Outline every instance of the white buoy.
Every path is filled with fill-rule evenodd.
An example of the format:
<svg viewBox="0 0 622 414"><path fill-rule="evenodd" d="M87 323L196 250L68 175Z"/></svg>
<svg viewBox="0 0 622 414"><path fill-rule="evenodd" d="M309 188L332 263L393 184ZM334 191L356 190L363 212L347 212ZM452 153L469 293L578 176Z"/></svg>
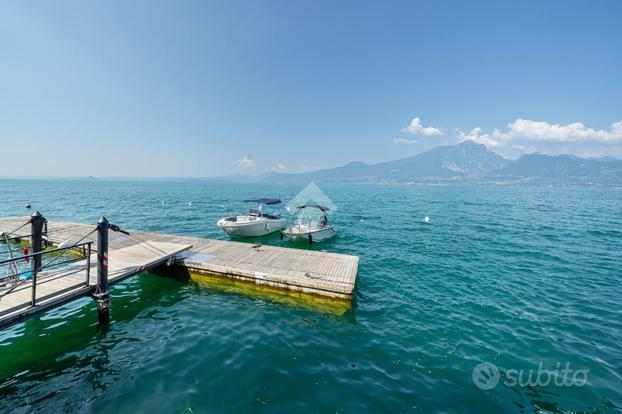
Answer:
<svg viewBox="0 0 622 414"><path fill-rule="evenodd" d="M427 223L429 223L430 219L429 220L429 216L426 215L424 218L424 222Z"/></svg>
<svg viewBox="0 0 622 414"><path fill-rule="evenodd" d="M166 205L165 204L164 200L162 200L161 203L162 206Z"/></svg>
<svg viewBox="0 0 622 414"><path fill-rule="evenodd" d="M192 202L190 202L192 201L188 202L188 206L192 206Z"/></svg>

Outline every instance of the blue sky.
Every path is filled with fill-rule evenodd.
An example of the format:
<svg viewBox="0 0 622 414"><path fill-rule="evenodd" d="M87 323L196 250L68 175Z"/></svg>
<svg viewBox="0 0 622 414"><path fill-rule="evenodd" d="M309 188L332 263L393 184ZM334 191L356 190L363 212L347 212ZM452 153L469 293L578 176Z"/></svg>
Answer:
<svg viewBox="0 0 622 414"><path fill-rule="evenodd" d="M376 162L413 155L437 145L474 139L511 158L526 152L569 153L587 156L622 156L622 121L622 1L505 2L418 2L278 1L244 2L228 1L117 1L0 2L0 154L5 168L0 175L115 176L208 176L239 173L255 174L275 169L289 173L340 165L355 160Z"/></svg>

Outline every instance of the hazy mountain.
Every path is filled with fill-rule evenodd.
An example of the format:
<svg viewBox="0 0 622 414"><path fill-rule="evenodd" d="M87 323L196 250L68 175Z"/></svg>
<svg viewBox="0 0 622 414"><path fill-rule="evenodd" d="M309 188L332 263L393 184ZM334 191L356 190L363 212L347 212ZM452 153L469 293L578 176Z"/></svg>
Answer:
<svg viewBox="0 0 622 414"><path fill-rule="evenodd" d="M521 156L519 159L509 164L505 167L497 171L496 175L500 177L518 177L548 179L552 179L570 181L588 181L609 182L615 184L622 184L622 160L608 157L593 159L580 158L572 155L568 155L550 156L536 153Z"/></svg>
<svg viewBox="0 0 622 414"><path fill-rule="evenodd" d="M429 178L469 177L473 178L482 177L502 168L507 165L509 161L489 150L483 145L467 141L451 146L440 146L414 156L402 159L374 164L368 164L361 162L353 162L341 167L326 169L300 174L269 173L264 175L262 179L282 182L323 181L387 182L405 182Z"/></svg>
<svg viewBox="0 0 622 414"><path fill-rule="evenodd" d="M471 141L467 141L451 146L439 146L415 156L399 160L381 163L371 166L375 176L383 179L400 181L424 177L481 177L506 166L508 161L499 155L487 149L484 145L475 143Z"/></svg>
<svg viewBox="0 0 622 414"><path fill-rule="evenodd" d="M439 146L414 156L397 160L373 164L361 162L353 162L340 167L298 174L289 174L273 172L254 178L258 181L301 183L314 181L319 182L346 182L395 183L431 181L467 180L490 181L528 181L622 185L622 160L608 157L588 159L568 155L550 156L539 154L527 154L514 161L507 160L483 146L469 140L455 145Z"/></svg>

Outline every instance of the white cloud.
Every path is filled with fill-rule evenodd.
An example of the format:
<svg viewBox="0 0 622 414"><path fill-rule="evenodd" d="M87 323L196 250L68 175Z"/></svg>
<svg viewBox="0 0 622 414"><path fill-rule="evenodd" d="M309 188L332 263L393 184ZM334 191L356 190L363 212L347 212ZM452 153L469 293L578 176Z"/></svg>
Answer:
<svg viewBox="0 0 622 414"><path fill-rule="evenodd" d="M433 136L444 135L444 133L439 129L432 127L425 127L423 126L419 117L414 117L411 121L407 126L402 128L401 131L415 135Z"/></svg>
<svg viewBox="0 0 622 414"><path fill-rule="evenodd" d="M622 121L617 122L612 124L610 131L587 128L583 123L577 122L565 125L554 124L550 124L546 122L519 119L509 125L509 132L511 136L530 138L536 140L565 142L580 141L588 141L611 142L622 141Z"/></svg>
<svg viewBox="0 0 622 414"><path fill-rule="evenodd" d="M239 167L246 168L252 167L254 166L254 162L252 158L252 156L248 155L250 156L245 156L241 159L235 161L235 162Z"/></svg>
<svg viewBox="0 0 622 414"><path fill-rule="evenodd" d="M512 141L520 140L530 142L567 143L592 143L611 144L622 143L622 121L613 123L610 130L597 130L586 127L581 121L564 125L550 123L542 121L535 121L524 119L518 119L508 125L508 131L503 131L496 129L490 133L484 133L481 128L477 127L467 133L460 131L458 137L460 141L471 140L492 147L506 146Z"/></svg>
<svg viewBox="0 0 622 414"><path fill-rule="evenodd" d="M298 168L301 170L317 170L321 168L322 167L311 165L302 165Z"/></svg>
<svg viewBox="0 0 622 414"><path fill-rule="evenodd" d="M393 141L394 143L399 144L417 144L418 142L418 141L413 139L399 138L394 138Z"/></svg>
<svg viewBox="0 0 622 414"><path fill-rule="evenodd" d="M491 134L483 133L481 128L476 127L468 133L462 132L464 131L459 131L458 138L460 142L464 141L471 140L477 143L483 144L489 147L497 147L502 145L502 143L505 139L504 134L500 130L496 129Z"/></svg>

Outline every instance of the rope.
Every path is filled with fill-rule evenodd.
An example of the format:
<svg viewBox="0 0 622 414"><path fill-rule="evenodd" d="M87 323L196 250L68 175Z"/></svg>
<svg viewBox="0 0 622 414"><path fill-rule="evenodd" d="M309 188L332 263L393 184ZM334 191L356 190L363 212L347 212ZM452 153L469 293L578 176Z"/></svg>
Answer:
<svg viewBox="0 0 622 414"><path fill-rule="evenodd" d="M166 256L170 254L169 253L159 248L148 241L142 238L136 238L140 241L146 246L148 246L154 251L157 253L158 253L162 254Z"/></svg>
<svg viewBox="0 0 622 414"><path fill-rule="evenodd" d="M13 253L14 250L16 251L19 249L12 249L10 247L9 235L16 234L16 232L30 223L32 222L29 220L24 223L12 231L8 232L2 232L1 235L4 236L6 242L9 247L7 252L9 253L10 259L15 259ZM17 263L14 261L9 264L9 272L8 277L12 276L11 274L11 270L13 271L13 275L20 273Z"/></svg>
<svg viewBox="0 0 622 414"><path fill-rule="evenodd" d="M136 235L132 235L121 232L121 233L137 242L139 246L150 252L159 255L161 254L169 257L170 253L159 248L148 241ZM54 263L68 251L70 250L72 246L68 246L64 251L35 271L38 273L45 269L54 265ZM6 291L0 294L0 298L1 298L10 293L27 280L32 278L32 274L29 277L22 281L18 280L16 284ZM99 229L97 227L77 241L73 246L80 244L80 243ZM8 237L8 234L13 234L29 223L30 223L30 220L11 232L5 234L5 237ZM119 271L110 273L113 274L124 271L119 269ZM59 274L63 272L62 269L55 274ZM74 260L78 261L79 259Z"/></svg>
<svg viewBox="0 0 622 414"><path fill-rule="evenodd" d="M139 247L140 246L153 253L160 254L164 254L162 255L168 256L170 253L162 250L152 244L146 240L136 235L127 235L127 237L131 238L139 243Z"/></svg>
<svg viewBox="0 0 622 414"><path fill-rule="evenodd" d="M12 292L14 290L22 284L25 283L28 278L22 281L18 280L17 280L15 285L7 290L6 292L2 292L2 294L0 294L0 299Z"/></svg>
<svg viewBox="0 0 622 414"><path fill-rule="evenodd" d="M8 235L12 234L16 234L17 231L24 227L32 221L29 220L14 230L9 232L4 232L2 233Z"/></svg>
<svg viewBox="0 0 622 414"><path fill-rule="evenodd" d="M64 251L44 265L34 271L38 273L44 269L53 265L53 263L61 257L68 251L71 249L71 246L66 248ZM32 273L30 276L22 281L18 281L15 285L6 291L0 294L0 299L13 291L22 284L28 280L32 278ZM98 229L96 228L81 238L78 242L74 243L74 246L79 244L88 237Z"/></svg>
<svg viewBox="0 0 622 414"><path fill-rule="evenodd" d="M72 246L68 246L64 251L44 265L43 265L36 271L38 272L53 264L53 263L61 257L68 251L70 250ZM88 237L92 234L97 231L97 228L96 228L90 232L83 237L75 243L74 242L74 246L79 244Z"/></svg>
<svg viewBox="0 0 622 414"><path fill-rule="evenodd" d="M13 252L14 249L11 249L8 235L7 233L3 233L6 242L9 248L8 249L9 256L12 261L13 259L13 261L9 263L9 268L7 276L8 277L15 276L13 275L19 274L19 266L18 268L17 262L14 261L15 259Z"/></svg>
<svg viewBox="0 0 622 414"><path fill-rule="evenodd" d="M84 270L82 267L70 267L66 269L61 269L54 272L49 272L38 276L37 280L38 284L41 283L45 283L46 280L56 279L58 278L70 276ZM5 292L0 293L0 300L6 295L12 292L24 284L29 280L25 279L23 280L17 280L15 285ZM81 258L82 260L85 258Z"/></svg>
<svg viewBox="0 0 622 414"><path fill-rule="evenodd" d="M16 247L14 248L12 248L0 251L0 254L9 254L11 252L21 252L22 250L22 248Z"/></svg>

